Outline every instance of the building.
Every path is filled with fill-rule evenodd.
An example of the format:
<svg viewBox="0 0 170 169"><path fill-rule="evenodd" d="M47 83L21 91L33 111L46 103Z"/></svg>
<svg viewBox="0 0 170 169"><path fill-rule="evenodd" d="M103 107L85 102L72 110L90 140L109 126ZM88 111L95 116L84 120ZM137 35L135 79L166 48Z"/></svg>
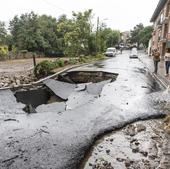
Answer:
<svg viewBox="0 0 170 169"><path fill-rule="evenodd" d="M124 31L126 32L121 32L121 42L122 42L124 46L128 46L129 44L130 31Z"/></svg>
<svg viewBox="0 0 170 169"><path fill-rule="evenodd" d="M170 0L160 0L152 16L151 21L152 23L153 21L154 29L152 36L151 48L152 50L156 48L159 49L162 58L163 58L165 54L167 48L170 48Z"/></svg>

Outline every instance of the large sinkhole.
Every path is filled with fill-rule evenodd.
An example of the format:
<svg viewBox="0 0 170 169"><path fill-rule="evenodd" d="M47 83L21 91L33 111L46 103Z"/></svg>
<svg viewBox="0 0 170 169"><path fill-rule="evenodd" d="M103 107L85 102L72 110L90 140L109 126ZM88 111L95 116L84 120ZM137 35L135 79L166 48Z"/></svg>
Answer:
<svg viewBox="0 0 170 169"><path fill-rule="evenodd" d="M72 71L70 72L65 72L60 74L55 78L57 79L48 79L44 81L36 87L33 87L25 89L17 89L14 93L15 96L17 100L17 102L20 102L26 105L24 109L25 112L30 113L35 113L39 111L43 111L47 110L53 111L53 109L62 111L64 108L72 98L73 99L76 94L81 93L83 96L83 92L86 92L87 95L95 96L99 96L102 91L103 87L107 84L116 80L118 74L99 71Z"/></svg>
<svg viewBox="0 0 170 169"><path fill-rule="evenodd" d="M106 72L100 71L71 71L69 72L62 73L58 75L58 80L61 81L69 83L73 83L77 84L82 83L88 83L90 82L95 83L104 81L112 79L111 80L112 82L115 81L118 75L119 74Z"/></svg>

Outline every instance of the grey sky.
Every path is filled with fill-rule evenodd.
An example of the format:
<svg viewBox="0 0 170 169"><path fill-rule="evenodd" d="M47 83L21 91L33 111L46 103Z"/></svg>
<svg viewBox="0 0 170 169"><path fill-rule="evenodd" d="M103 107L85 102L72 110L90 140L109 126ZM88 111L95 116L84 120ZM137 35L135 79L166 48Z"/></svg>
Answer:
<svg viewBox="0 0 170 169"><path fill-rule="evenodd" d="M44 14L51 15L57 18L62 14L66 14L71 17L71 11L83 11L87 9L93 9L94 22L98 16L102 22L102 19L107 25L113 29L118 29L122 31L129 30L133 28L137 24L141 22L145 25L150 25L150 19L159 0L0 0L0 20L7 22L12 19L15 15L19 15L22 13L33 11L39 14Z"/></svg>

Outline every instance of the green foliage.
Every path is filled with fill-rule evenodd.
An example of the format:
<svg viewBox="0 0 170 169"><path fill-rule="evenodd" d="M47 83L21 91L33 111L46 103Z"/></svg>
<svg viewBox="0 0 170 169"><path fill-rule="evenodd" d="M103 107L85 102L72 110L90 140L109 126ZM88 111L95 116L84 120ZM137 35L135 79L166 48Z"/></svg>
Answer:
<svg viewBox="0 0 170 169"><path fill-rule="evenodd" d="M16 47L18 47L19 50L24 50L33 51L31 52L38 50L38 49L42 44L44 47L43 39L39 30L38 16L32 12L28 14L22 14L20 17L16 16L14 18L10 23L10 30L13 37L14 43Z"/></svg>
<svg viewBox="0 0 170 169"><path fill-rule="evenodd" d="M3 45L0 45L0 60L2 60L6 59L8 52L8 47Z"/></svg>
<svg viewBox="0 0 170 169"><path fill-rule="evenodd" d="M8 47L8 50L11 51L12 51L14 46L13 45L14 41L13 43L13 39L12 35L8 34L5 38L5 43Z"/></svg>
<svg viewBox="0 0 170 169"><path fill-rule="evenodd" d="M43 16L39 16L38 19L39 29L38 29L40 33L41 37L41 42L39 47L38 50L44 52L48 52L49 54L52 53L57 53L54 51L57 51L61 49L61 48L58 42L58 38L57 25L57 20L54 18L50 16L42 15Z"/></svg>
<svg viewBox="0 0 170 169"><path fill-rule="evenodd" d="M7 34L7 31L6 31L4 22L1 22L0 20L0 45L5 44L5 38Z"/></svg>
<svg viewBox="0 0 170 169"><path fill-rule="evenodd" d="M116 30L111 30L113 29L107 28L104 24L101 28L100 26L99 32L98 30L96 37L97 35L97 41L96 39L97 45L96 43L97 47L97 53L100 52L98 53L104 52L106 48L111 47L113 47L119 43L120 39L120 31Z"/></svg>
<svg viewBox="0 0 170 169"><path fill-rule="evenodd" d="M47 60L45 60L37 64L35 68L34 69L34 73L35 77L40 78L44 77L50 74L52 70L54 65L53 64L53 63Z"/></svg>
<svg viewBox="0 0 170 169"><path fill-rule="evenodd" d="M81 55L81 54L85 54L85 56L88 52L89 46L88 44L90 35L92 30L91 21L92 10L88 10L83 13L79 12L80 13L74 13L73 11L73 17L72 21L69 22L69 26L68 24L67 26L70 31L65 33L64 38L66 46L66 48L65 52L68 56L73 57L77 57Z"/></svg>
<svg viewBox="0 0 170 169"><path fill-rule="evenodd" d="M78 62L77 58L70 58L68 62L70 64L77 64Z"/></svg>
<svg viewBox="0 0 170 169"><path fill-rule="evenodd" d="M81 63L86 63L88 61L88 57L80 56L78 60L80 64Z"/></svg>
<svg viewBox="0 0 170 169"><path fill-rule="evenodd" d="M131 29L131 36L130 41L132 44L137 43L138 47L140 43L140 34L139 36L140 30L141 32L144 28L143 24L141 23L137 25L136 25L132 31Z"/></svg>
<svg viewBox="0 0 170 169"><path fill-rule="evenodd" d="M85 10L87 11L77 13L73 12L71 19L68 19L65 14L61 16L57 19L50 16L44 15L39 16L32 12L30 13L23 14L20 16L15 16L10 23L9 29L11 34L6 36L6 43L10 51L14 48L19 51L22 50L27 50L33 52L38 52L43 53L49 56L54 56L63 55L63 54L69 57L78 57L82 55L86 56L87 55L94 55L97 53L103 52L107 47L113 46L117 44L120 38L120 32L106 27L105 23L100 23L98 28L96 32L92 31L93 26L91 21L92 15L92 10Z"/></svg>
<svg viewBox="0 0 170 169"><path fill-rule="evenodd" d="M143 24L139 24L134 27L134 30L131 31L131 36L130 41L133 45L133 43L137 43L139 47L140 44L142 44L144 45L144 47L148 47L148 45L149 41L152 36L153 27L152 26L148 26L144 27Z"/></svg>
<svg viewBox="0 0 170 169"><path fill-rule="evenodd" d="M63 59L56 59L56 60L52 62L52 66L53 64L52 68L54 69L59 67L63 67L68 64L68 61Z"/></svg>
<svg viewBox="0 0 170 169"><path fill-rule="evenodd" d="M98 54L94 57L99 60L100 60L104 59L104 55L100 54Z"/></svg>
<svg viewBox="0 0 170 169"><path fill-rule="evenodd" d="M57 62L59 66L59 67L63 67L65 64L64 65L64 60L63 59L59 59Z"/></svg>
<svg viewBox="0 0 170 169"><path fill-rule="evenodd" d="M106 46L108 47L112 47L118 44L120 39L120 31L116 30L111 30L113 31L109 33L106 40Z"/></svg>
<svg viewBox="0 0 170 169"><path fill-rule="evenodd" d="M152 26L148 26L146 27L142 30L139 32L139 39L141 40L139 40L141 44L142 44L147 48L149 43L149 39L150 40L152 36L153 28Z"/></svg>

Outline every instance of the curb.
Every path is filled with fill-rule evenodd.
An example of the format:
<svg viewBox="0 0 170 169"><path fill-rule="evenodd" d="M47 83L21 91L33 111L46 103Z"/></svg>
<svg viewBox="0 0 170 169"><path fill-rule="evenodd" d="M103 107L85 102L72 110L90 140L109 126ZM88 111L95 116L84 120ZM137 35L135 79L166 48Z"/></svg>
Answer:
<svg viewBox="0 0 170 169"><path fill-rule="evenodd" d="M160 75L156 75L155 73L152 73L153 78L157 81L166 89L167 89L169 85L162 79L158 76Z"/></svg>
<svg viewBox="0 0 170 169"><path fill-rule="evenodd" d="M170 86L160 77L158 77L162 75L156 74L151 72L147 65L148 64L145 64L141 58L140 56L139 59L145 66L148 70L148 71L153 78L164 88L166 89Z"/></svg>

